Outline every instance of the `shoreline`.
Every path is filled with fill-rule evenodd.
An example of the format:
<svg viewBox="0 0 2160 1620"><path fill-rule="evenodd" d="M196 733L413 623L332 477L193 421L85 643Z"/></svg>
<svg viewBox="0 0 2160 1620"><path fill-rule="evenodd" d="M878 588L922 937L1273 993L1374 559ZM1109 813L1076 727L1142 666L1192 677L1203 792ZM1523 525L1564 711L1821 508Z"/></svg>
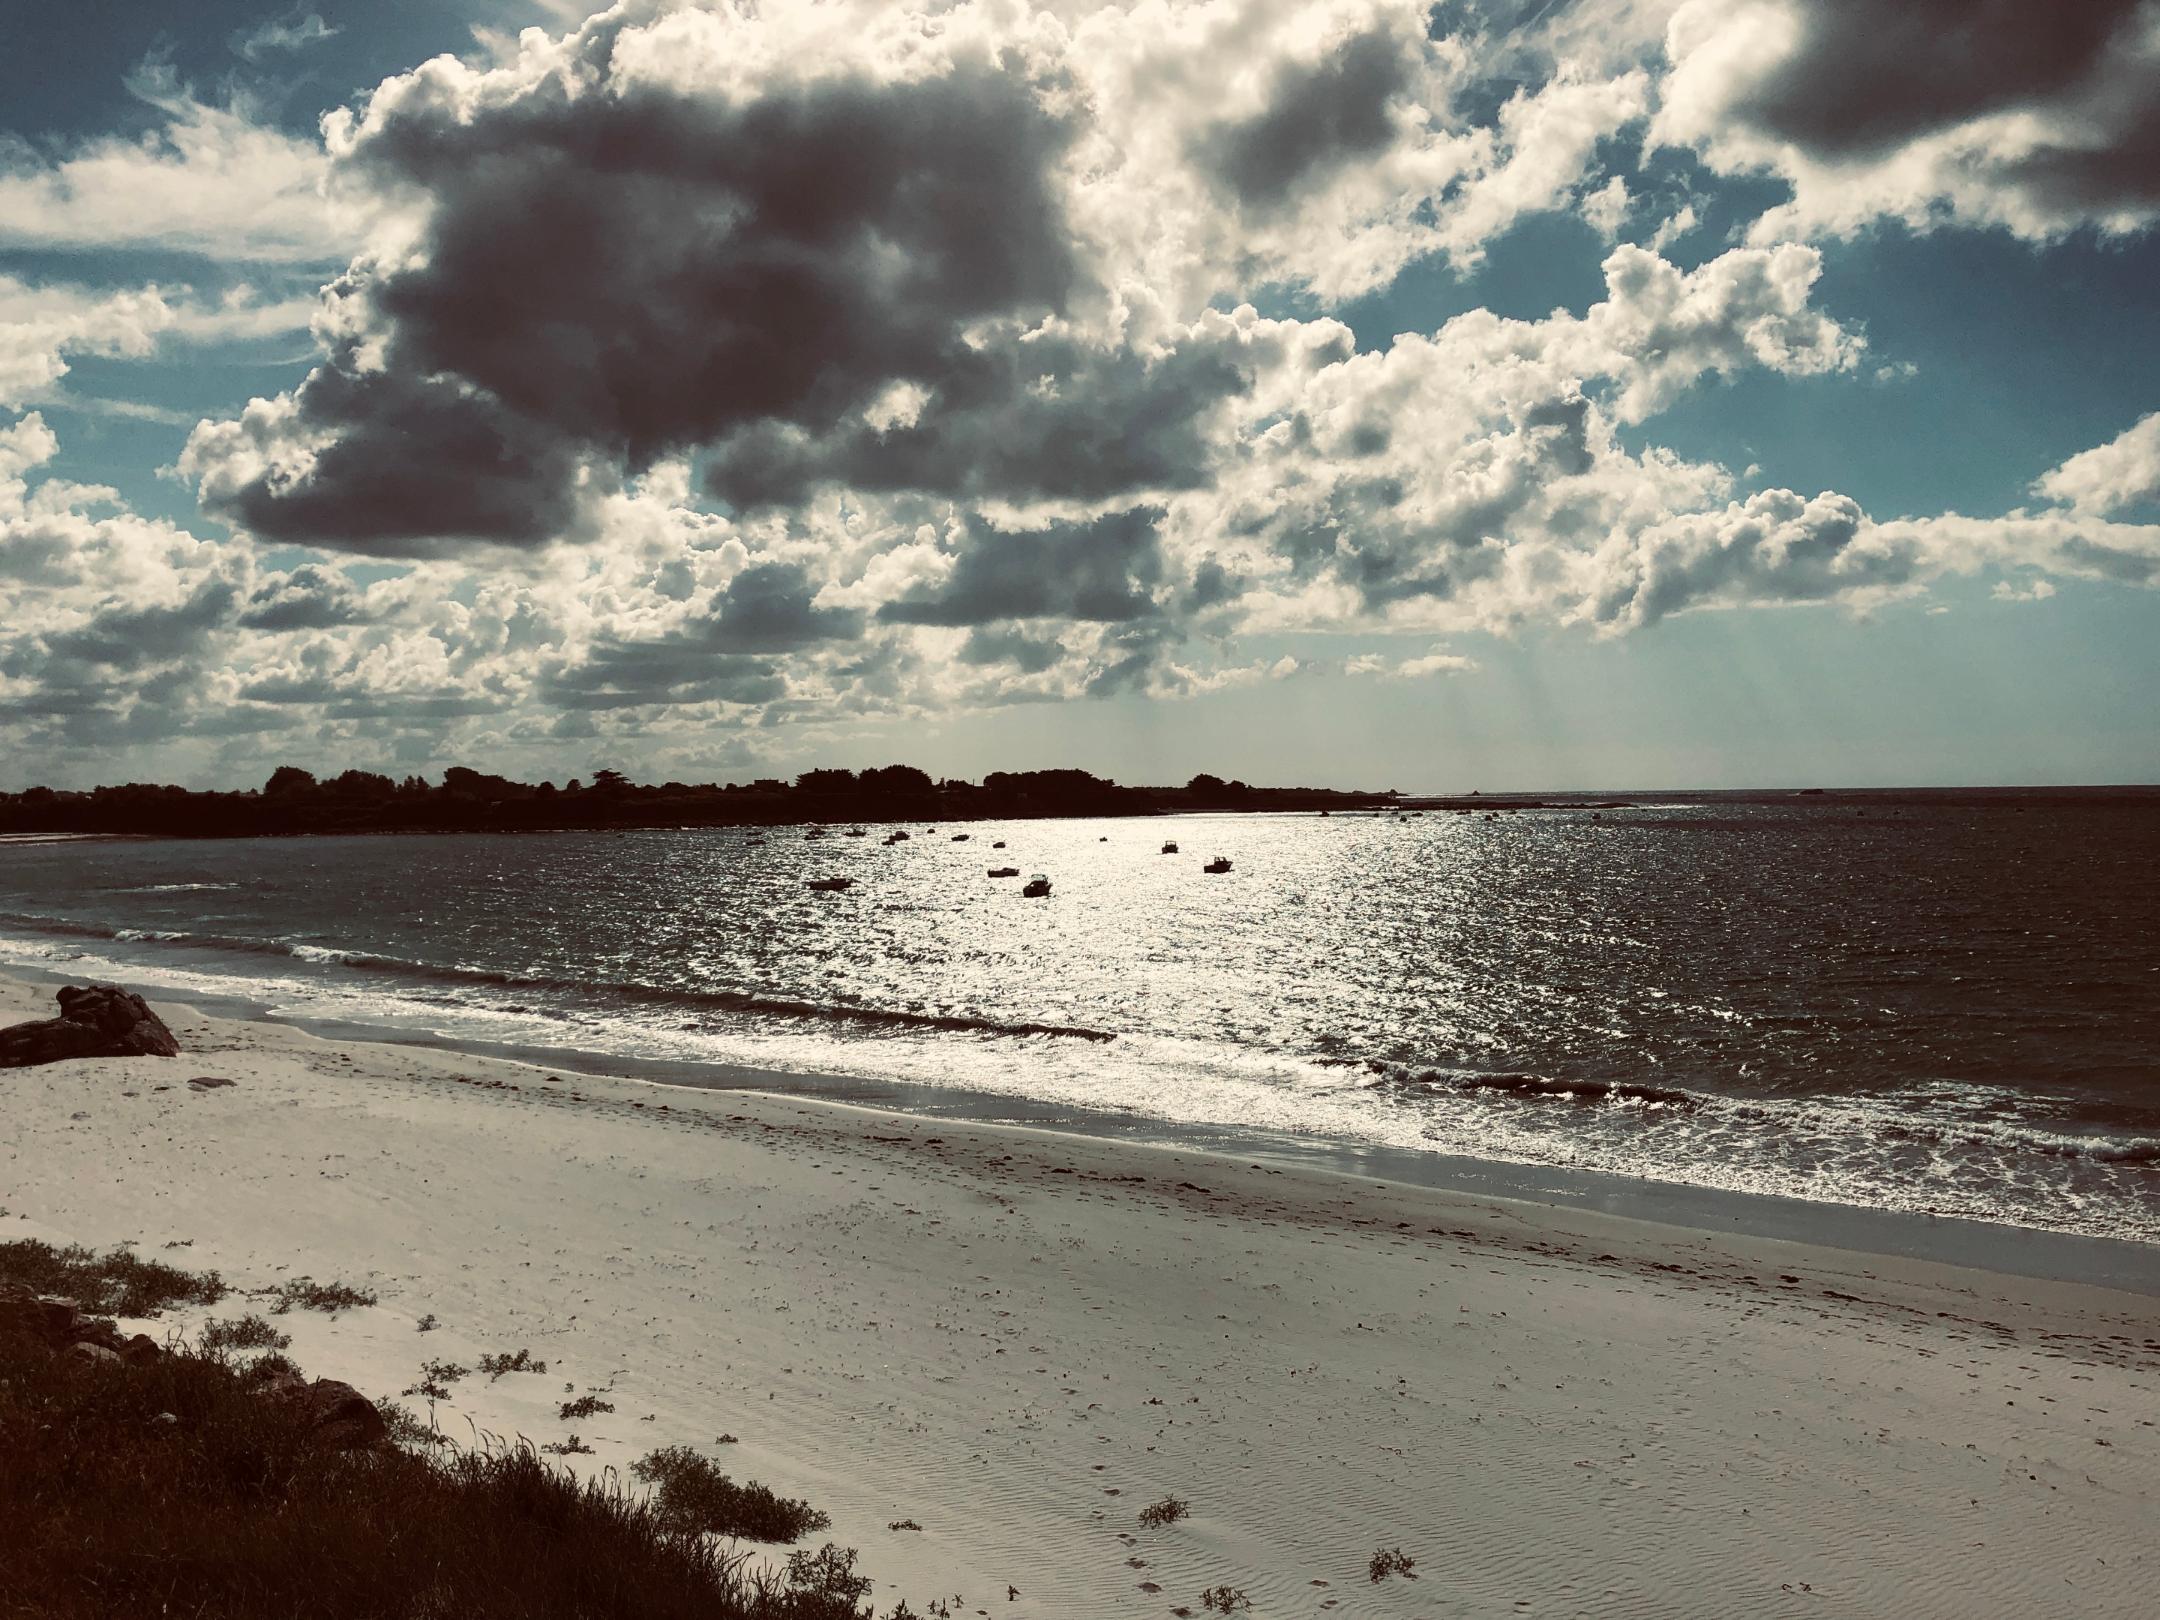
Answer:
<svg viewBox="0 0 2160 1620"><path fill-rule="evenodd" d="M423 1361L529 1348L550 1374L460 1383L435 1418L457 1436L584 1437L593 1471L675 1442L833 1514L832 1540L859 1548L880 1609L944 1596L1004 1616L1163 1615L1219 1581L1247 1590L1259 1615L1840 1615L2137 1614L2160 1571L2146 1533L2160 1496L2160 1302L2128 1292L1374 1180L1341 1172L1010 1124L936 1120L878 1105L610 1078L425 1047L330 1041L280 1024L213 1017L161 1000L184 1056L62 1063L1 1078L0 1236L140 1247L251 1288L299 1274L367 1286L382 1302L332 1319L285 1316L301 1366L393 1399ZM1367 1583L1368 1555L1396 1544L1420 1559L1418 1582ZM0 979L0 1022L44 1014L45 987ZM615 1412L568 1426L556 1416L566 1388L605 1392ZM1190 1520L1151 1531L1136 1511L1167 1493L1193 1501Z"/></svg>
<svg viewBox="0 0 2160 1620"><path fill-rule="evenodd" d="M2160 1245L2014 1224L1641 1178L1584 1168L1479 1158L1350 1141L1166 1120L1123 1111L1087 1110L1007 1094L828 1070L783 1070L722 1061L645 1060L570 1046L472 1040L362 1021L284 1015L251 998L174 991L173 999L227 1017L297 1030L328 1040L399 1046L647 1084L724 1092L756 1092L877 1107L925 1120L1004 1125L1314 1169L1468 1196L1596 1212L1656 1224L1988 1270L2010 1275L2119 1288L2160 1297ZM0 963L0 978L58 986L82 976L27 963Z"/></svg>

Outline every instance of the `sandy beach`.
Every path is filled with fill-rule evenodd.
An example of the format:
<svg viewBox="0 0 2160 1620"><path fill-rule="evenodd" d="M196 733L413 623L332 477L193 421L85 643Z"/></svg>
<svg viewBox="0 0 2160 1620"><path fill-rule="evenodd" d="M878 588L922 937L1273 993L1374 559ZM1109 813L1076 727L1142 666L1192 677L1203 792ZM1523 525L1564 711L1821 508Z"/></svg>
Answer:
<svg viewBox="0 0 2160 1620"><path fill-rule="evenodd" d="M161 1001L184 1056L56 1064L0 1078L0 1236L138 1247L251 1288L306 1274L374 1289L373 1308L281 1318L306 1369L394 1398L429 1360L528 1349L549 1372L465 1380L433 1414L446 1433L583 1439L577 1467L621 1469L654 1447L682 1442L833 1515L831 1539L859 1548L879 1602L1024 1617L1197 1613L1203 1588L1242 1587L1256 1616L2141 1616L2160 1587L2160 1298L1670 1227L1181 1151L769 1095L605 1079L418 1047L331 1043L279 1025L216 1019ZM0 1023L48 1015L50 989L0 980ZM1370 1555L1396 1545L1417 1559L1416 1580L1367 1581ZM1189 1519L1150 1530L1138 1510L1171 1493L1191 1502ZM574 1393L601 1392L614 1412L565 1424L556 1409Z"/></svg>

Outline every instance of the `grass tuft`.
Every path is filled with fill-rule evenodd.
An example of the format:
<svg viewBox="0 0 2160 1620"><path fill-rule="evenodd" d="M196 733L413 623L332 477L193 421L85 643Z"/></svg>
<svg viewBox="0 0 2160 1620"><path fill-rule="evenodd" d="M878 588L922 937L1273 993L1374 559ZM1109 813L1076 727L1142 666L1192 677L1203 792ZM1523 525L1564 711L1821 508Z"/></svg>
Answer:
<svg viewBox="0 0 2160 1620"><path fill-rule="evenodd" d="M174 1304L216 1304L229 1290L216 1272L192 1273L116 1248L101 1256L81 1246L59 1247L32 1239L0 1243L0 1281L19 1283L38 1293L74 1298L86 1312L132 1318L153 1317Z"/></svg>
<svg viewBox="0 0 2160 1620"><path fill-rule="evenodd" d="M390 1444L351 1452L321 1447L303 1409L257 1398L242 1371L224 1358L185 1345L143 1366L96 1366L15 1334L0 1338L0 1569L7 1571L4 1610L47 1620L102 1620L115 1615L216 1615L222 1620L404 1620L408 1617L515 1620L540 1614L593 1620L868 1620L853 1554L830 1548L796 1557L787 1572L762 1571L608 1477L579 1481L527 1446L462 1451L430 1443L426 1456Z"/></svg>
<svg viewBox="0 0 2160 1620"><path fill-rule="evenodd" d="M1161 1500L1141 1510L1138 1520L1142 1525L1152 1527L1168 1526L1190 1515L1190 1505L1186 1500L1172 1496L1167 1496Z"/></svg>
<svg viewBox="0 0 2160 1620"><path fill-rule="evenodd" d="M492 1382L510 1373L544 1374L547 1370L547 1362L532 1357L528 1349L522 1348L513 1354L501 1353L484 1354L479 1358L478 1370L487 1374Z"/></svg>
<svg viewBox="0 0 2160 1620"><path fill-rule="evenodd" d="M239 1350L261 1350L280 1351L289 1347L291 1338L258 1315L249 1314L238 1318L209 1321L200 1334L200 1345L206 1352L223 1353Z"/></svg>
<svg viewBox="0 0 2160 1620"><path fill-rule="evenodd" d="M322 1284L304 1276L284 1282L272 1292L274 1297L273 1314L285 1314L296 1308L332 1313L354 1308L373 1306L378 1302L375 1294L339 1283Z"/></svg>
<svg viewBox="0 0 2160 1620"><path fill-rule="evenodd" d="M615 1409L613 1404L595 1395L589 1394L574 1400L560 1404L559 1416L565 1421L591 1417L601 1413L612 1413Z"/></svg>
<svg viewBox="0 0 2160 1620"><path fill-rule="evenodd" d="M1228 1616L1251 1607L1250 1599L1242 1589L1223 1584L1219 1584L1202 1592L1199 1599L1203 1611Z"/></svg>
<svg viewBox="0 0 2160 1620"><path fill-rule="evenodd" d="M632 1465L632 1474L641 1482L656 1487L654 1500L661 1518L683 1533L702 1533L768 1542L790 1542L830 1526L829 1516L799 1500L784 1498L755 1482L737 1484L708 1460L686 1446L676 1446L654 1451Z"/></svg>

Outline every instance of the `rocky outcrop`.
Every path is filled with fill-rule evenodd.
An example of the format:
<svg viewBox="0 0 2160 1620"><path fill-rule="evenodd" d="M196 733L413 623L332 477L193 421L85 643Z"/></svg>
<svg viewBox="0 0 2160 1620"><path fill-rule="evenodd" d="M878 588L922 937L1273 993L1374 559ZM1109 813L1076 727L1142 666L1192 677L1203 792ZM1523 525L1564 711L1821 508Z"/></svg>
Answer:
<svg viewBox="0 0 2160 1620"><path fill-rule="evenodd" d="M111 1320L86 1316L73 1299L38 1295L20 1284L0 1284L0 1334L18 1334L39 1342L54 1350L77 1354L93 1362L139 1365L156 1359L162 1352L156 1342L144 1334L124 1335Z"/></svg>
<svg viewBox="0 0 2160 1620"><path fill-rule="evenodd" d="M341 1449L373 1444L387 1438L387 1424L374 1404L347 1383L329 1379L307 1380L297 1373L279 1373L260 1388L261 1397L297 1406L307 1415L315 1439L325 1445Z"/></svg>
<svg viewBox="0 0 2160 1620"><path fill-rule="evenodd" d="M0 1283L0 1340L17 1334L59 1353L108 1369L140 1365L157 1360L164 1352L147 1334L124 1335L113 1321L84 1315L74 1300L38 1295L23 1285ZM302 1412L314 1441L338 1450L373 1445L388 1438L388 1425L376 1405L350 1385L333 1379L308 1380L296 1371L281 1370L267 1377L256 1390L261 1398L288 1404Z"/></svg>
<svg viewBox="0 0 2160 1620"><path fill-rule="evenodd" d="M171 1032L140 996L114 985L67 986L57 993L61 1017L0 1028L0 1067L22 1067L72 1059L148 1055L167 1057L178 1055L179 1046Z"/></svg>

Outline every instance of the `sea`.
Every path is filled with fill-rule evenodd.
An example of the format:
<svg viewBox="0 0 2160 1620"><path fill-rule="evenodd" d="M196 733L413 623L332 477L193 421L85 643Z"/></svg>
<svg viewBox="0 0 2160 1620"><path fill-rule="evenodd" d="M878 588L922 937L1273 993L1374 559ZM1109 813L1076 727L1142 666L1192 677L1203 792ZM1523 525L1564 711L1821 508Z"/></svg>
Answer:
<svg viewBox="0 0 2160 1620"><path fill-rule="evenodd" d="M1012 1110L1407 1156L1588 1172L1630 1180L2160 1244L2160 792L1650 795L1391 812L841 826L0 844L0 964L248 1006L281 1019L431 1040L667 1065L675 1075L860 1076L902 1103L963 1092ZM1021 895L1036 872L1052 880L1047 898Z"/></svg>

